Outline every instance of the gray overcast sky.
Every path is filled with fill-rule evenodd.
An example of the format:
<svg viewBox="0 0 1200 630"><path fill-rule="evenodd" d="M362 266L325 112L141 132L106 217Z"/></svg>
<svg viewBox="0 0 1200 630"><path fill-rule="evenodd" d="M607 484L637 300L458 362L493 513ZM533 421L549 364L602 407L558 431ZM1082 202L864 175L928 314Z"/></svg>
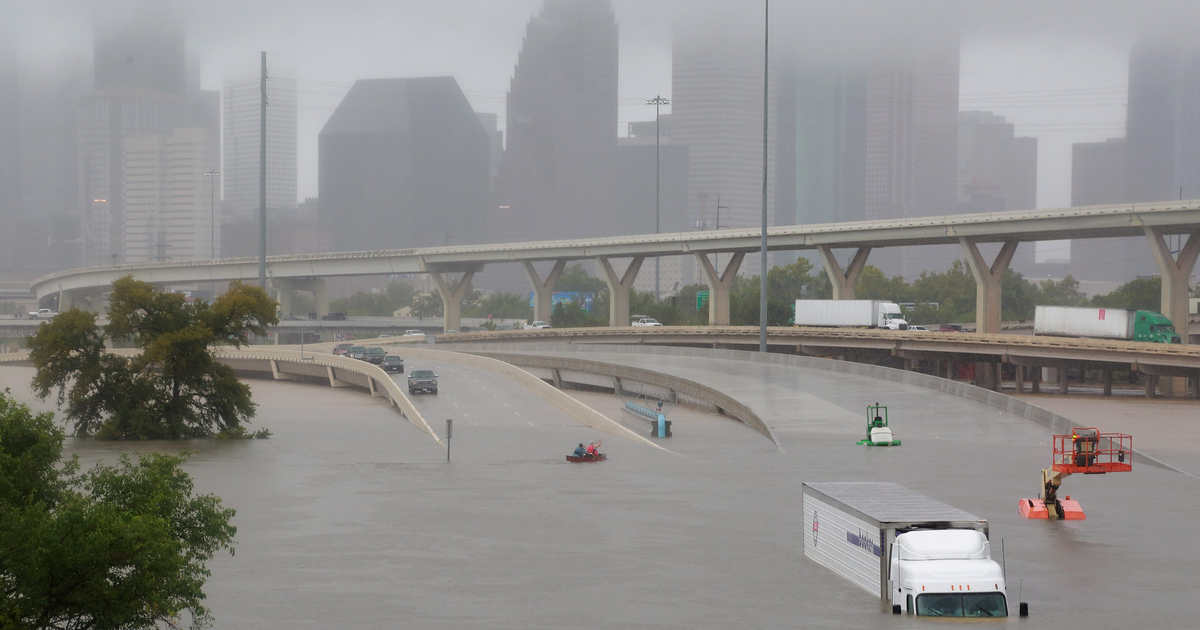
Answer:
<svg viewBox="0 0 1200 630"><path fill-rule="evenodd" d="M454 75L478 111L504 114L504 100L527 22L542 0L209 0L181 3L189 18L189 48L203 54L203 87L219 90L225 77L256 74L259 50L267 50L272 71L300 80L300 195L317 195L316 133L356 79L401 76ZM1039 138L1039 206L1052 207L1070 204L1070 144L1124 135L1127 52L1135 33L1167 31L1174 25L1197 24L1200 3L1180 0L1035 2L1031 0L983 1L955 5L945 0L913 0L903 6L917 6L932 16L963 8L961 108L991 111L1007 116L1021 134ZM647 97L671 94L671 17L677 8L701 10L705 3L736 0L613 0L621 35L620 122L651 119L652 109L639 104ZM64 51L91 51L90 16L131 0L0 0L0 5L17 8L23 58L48 61ZM886 23L891 5L882 1L852 3L812 0L804 5L812 13L804 26L781 25L774 37L803 37L829 30L836 35L868 20ZM761 12L761 4L737 1L748 12ZM867 27L854 36L872 35Z"/></svg>

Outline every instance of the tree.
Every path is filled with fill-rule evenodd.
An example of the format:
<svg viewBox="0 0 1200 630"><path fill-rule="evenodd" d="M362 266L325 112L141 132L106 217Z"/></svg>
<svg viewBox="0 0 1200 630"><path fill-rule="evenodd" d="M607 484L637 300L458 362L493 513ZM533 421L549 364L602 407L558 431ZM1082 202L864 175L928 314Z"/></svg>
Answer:
<svg viewBox="0 0 1200 630"><path fill-rule="evenodd" d="M855 286L855 295L857 299L885 300L895 302L909 302L913 288L900 276L886 277L880 269L872 265L866 265L863 269Z"/></svg>
<svg viewBox="0 0 1200 630"><path fill-rule="evenodd" d="M555 291L594 293L598 295L602 292L607 293L608 289L604 280L590 276L579 262L564 268L555 286Z"/></svg>
<svg viewBox="0 0 1200 630"><path fill-rule="evenodd" d="M0 627L17 629L70 628L148 629L179 625L186 614L195 629L211 624L211 614L203 605L208 560L220 550L233 552L234 510L223 508L219 499L213 495L194 496L191 478L179 468L182 458L156 454L142 456L135 462L123 456L116 466L100 465L81 475L76 458L59 467L64 435L49 413L34 415L27 406L17 403L7 391L0 393L0 551Z"/></svg>
<svg viewBox="0 0 1200 630"><path fill-rule="evenodd" d="M1156 276L1149 278L1138 278L1121 286L1109 294L1097 295L1092 298L1092 304L1098 307L1158 311L1161 307L1161 278Z"/></svg>
<svg viewBox="0 0 1200 630"><path fill-rule="evenodd" d="M249 343L252 335L266 335L266 326L276 324L275 304L261 288L235 283L211 304L201 299L189 304L181 294L160 289L127 276L114 282L110 302L109 324L102 331L96 324L95 315L74 308L41 325L30 342L31 358L37 370L32 385L36 394L44 399L57 389L59 407L64 406L77 435L113 439L177 439L203 437L218 433L237 436L244 432L242 425L256 414L248 386L238 380L232 368L217 362L212 349L220 345L242 346ZM130 341L142 352L130 358L105 352L105 336L118 341Z"/></svg>
<svg viewBox="0 0 1200 630"><path fill-rule="evenodd" d="M1084 306L1088 304L1088 299L1079 289L1079 281L1075 279L1071 275L1067 275L1064 279L1058 282L1049 279L1041 281L1038 286L1038 304L1053 306Z"/></svg>

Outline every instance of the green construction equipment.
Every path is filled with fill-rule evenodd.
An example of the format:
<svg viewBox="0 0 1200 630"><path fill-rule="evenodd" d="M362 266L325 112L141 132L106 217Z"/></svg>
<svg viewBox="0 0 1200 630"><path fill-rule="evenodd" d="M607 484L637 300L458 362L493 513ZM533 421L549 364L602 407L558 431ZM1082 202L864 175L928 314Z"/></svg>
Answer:
<svg viewBox="0 0 1200 630"><path fill-rule="evenodd" d="M857 441L857 445L876 446L901 446L901 441L895 438L889 427L888 420L887 407L876 403L867 407L867 415L866 438Z"/></svg>

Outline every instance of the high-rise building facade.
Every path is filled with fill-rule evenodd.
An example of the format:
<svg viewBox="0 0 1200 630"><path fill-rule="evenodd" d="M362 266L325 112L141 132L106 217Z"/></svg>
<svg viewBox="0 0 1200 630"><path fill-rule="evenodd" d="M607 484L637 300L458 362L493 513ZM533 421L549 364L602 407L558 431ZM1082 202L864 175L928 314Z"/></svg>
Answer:
<svg viewBox="0 0 1200 630"><path fill-rule="evenodd" d="M1182 45L1156 42L1136 46L1130 54L1129 67L1127 138L1128 181L1130 201L1144 202L1200 198L1200 45L1192 44Z"/></svg>
<svg viewBox="0 0 1200 630"><path fill-rule="evenodd" d="M16 264L16 227L21 215L20 166L20 144L18 108L18 77L15 46L9 24L0 25L0 270L12 269Z"/></svg>
<svg viewBox="0 0 1200 630"><path fill-rule="evenodd" d="M608 217L614 207L617 164L618 31L610 0L547 0L538 14L530 20L507 95L506 147L494 185L491 238L517 241L594 236L614 233Z"/></svg>
<svg viewBox="0 0 1200 630"><path fill-rule="evenodd" d="M1128 146L1125 138L1113 138L1103 142L1077 143L1072 146L1072 206L1119 204L1128 203L1130 195L1128 177ZM1131 238L1106 238L1102 239L1080 239L1070 242L1070 273L1078 280L1123 282L1133 279L1129 262L1140 254L1150 255L1143 239Z"/></svg>
<svg viewBox="0 0 1200 630"><path fill-rule="evenodd" d="M259 78L248 80L226 80L223 95L224 128L222 178L224 197L231 214L231 221L246 221L257 217L260 205L260 174L261 88ZM269 78L267 85L267 105L266 205L269 212L293 213L297 205L297 106L295 82L289 79Z"/></svg>
<svg viewBox="0 0 1200 630"><path fill-rule="evenodd" d="M156 261L197 259L220 255L219 221L215 215L216 202L211 185L204 173L214 171L219 163L216 139L204 128L174 128L169 133L131 137L125 140L123 157L125 214L124 230L125 258L130 263Z"/></svg>
<svg viewBox="0 0 1200 630"><path fill-rule="evenodd" d="M688 147L674 144L671 138L661 138L657 146L653 124L630 123L630 130L638 134L618 140L618 200L613 212L609 216L614 231L620 234L653 234L656 230L656 211L658 216L658 232L663 233L690 231L702 226L689 225L688 216ZM678 284L682 286L692 281L683 277L685 257L673 256L656 259L659 269L658 290L665 296ZM646 292L655 292L654 262L647 261L636 279L634 288Z"/></svg>
<svg viewBox="0 0 1200 630"><path fill-rule="evenodd" d="M333 251L349 251L471 244L489 237L484 219L488 193L490 141L475 113L453 77L362 80L356 82L319 134L319 211L322 224L329 226Z"/></svg>
<svg viewBox="0 0 1200 630"><path fill-rule="evenodd" d="M489 138L490 145L489 164L489 185L493 182L498 172L504 149L504 133L498 128L498 116L493 113L478 113L477 115L483 127Z"/></svg>

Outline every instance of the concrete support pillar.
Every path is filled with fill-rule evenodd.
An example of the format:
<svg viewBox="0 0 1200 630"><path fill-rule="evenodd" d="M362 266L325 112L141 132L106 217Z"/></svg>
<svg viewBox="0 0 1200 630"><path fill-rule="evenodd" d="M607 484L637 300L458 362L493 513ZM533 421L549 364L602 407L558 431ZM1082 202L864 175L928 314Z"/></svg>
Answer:
<svg viewBox="0 0 1200 630"><path fill-rule="evenodd" d="M1190 385L1190 393L1191 397L1195 399L1200 400L1200 376L1193 376L1188 378Z"/></svg>
<svg viewBox="0 0 1200 630"><path fill-rule="evenodd" d="M913 359L907 359L902 360L904 361L904 371L914 371L914 363L915 363Z"/></svg>
<svg viewBox="0 0 1200 630"><path fill-rule="evenodd" d="M326 279L322 278L315 278L312 282L312 289L315 311L318 318L328 315L330 311L328 293Z"/></svg>
<svg viewBox="0 0 1200 630"><path fill-rule="evenodd" d="M955 380L957 376L957 372L958 364L953 360L947 360L947 374L946 378L949 380Z"/></svg>
<svg viewBox="0 0 1200 630"><path fill-rule="evenodd" d="M452 287L446 280L441 272L431 271L429 273L435 282L442 298L444 315L443 326L444 331L459 330L461 323L461 308L462 300L469 290L474 271L465 272L459 282Z"/></svg>
<svg viewBox="0 0 1200 630"><path fill-rule="evenodd" d="M334 388L349 387L351 384L336 378L334 370L331 366L327 366L327 374L330 386L330 387Z"/></svg>
<svg viewBox="0 0 1200 630"><path fill-rule="evenodd" d="M90 309L94 312L101 318L106 318L108 309L104 301L102 292L95 291L88 294L88 299Z"/></svg>
<svg viewBox="0 0 1200 630"><path fill-rule="evenodd" d="M1192 231L1177 257L1173 255L1160 228L1145 227L1144 230L1161 277L1161 312L1172 321L1184 344L1188 344L1188 311L1189 281L1200 252L1200 230ZM1164 378L1162 383L1164 396L1186 396L1186 380L1181 377Z"/></svg>
<svg viewBox="0 0 1200 630"><path fill-rule="evenodd" d="M1001 281L1011 262L1017 246L1017 241L1005 241L994 262L989 266L984 260L974 239L960 237L960 241L977 286L976 332L988 334L998 334L1001 329Z"/></svg>
<svg viewBox="0 0 1200 630"><path fill-rule="evenodd" d="M1113 371L1110 369L1102 369L1103 379L1103 394L1106 396L1112 396L1113 378Z"/></svg>
<svg viewBox="0 0 1200 630"><path fill-rule="evenodd" d="M71 292L60 290L59 293L59 299L58 312L64 312L71 309L74 305L75 299Z"/></svg>
<svg viewBox="0 0 1200 630"><path fill-rule="evenodd" d="M1003 367L1003 362L995 362L992 366L993 383L994 387L992 389L998 392L1002 390Z"/></svg>
<svg viewBox="0 0 1200 630"><path fill-rule="evenodd" d="M1033 368L1030 370L1031 374L1031 392L1035 394L1040 393L1041 372L1041 368Z"/></svg>
<svg viewBox="0 0 1200 630"><path fill-rule="evenodd" d="M629 293L645 258L636 256L630 263L623 275L618 276L608 258L598 257L596 259L604 273L604 278L610 291L610 327L627 327L631 325L629 306Z"/></svg>
<svg viewBox="0 0 1200 630"><path fill-rule="evenodd" d="M862 247L857 250L849 265L843 270L830 247L819 244L818 250L832 285L834 299L855 300L854 287L866 263L871 251L871 247Z"/></svg>
<svg viewBox="0 0 1200 630"><path fill-rule="evenodd" d="M1015 391L1018 395L1024 393L1024 381L1025 367L1021 365L1015 365Z"/></svg>
<svg viewBox="0 0 1200 630"><path fill-rule="evenodd" d="M1156 386L1157 376L1150 374L1144 374L1145 386L1145 398L1154 398L1156 394Z"/></svg>
<svg viewBox="0 0 1200 630"><path fill-rule="evenodd" d="M1058 375L1059 391L1062 394L1068 394L1068 377L1069 371L1066 367L1057 368Z"/></svg>
<svg viewBox="0 0 1200 630"><path fill-rule="evenodd" d="M558 260L545 279L541 279L531 261L522 261L535 295L533 319L537 321L543 321L550 322L553 308L552 297L555 285L567 262L566 260Z"/></svg>
<svg viewBox="0 0 1200 630"><path fill-rule="evenodd" d="M279 311L281 317L288 317L293 315L293 307L295 290L288 285L281 285L278 290Z"/></svg>
<svg viewBox="0 0 1200 630"><path fill-rule="evenodd" d="M709 301L709 326L728 326L730 322L730 288L745 257L745 252L737 252L732 255L724 270L719 272L710 260L707 254L697 253L696 258L704 274L705 280L710 290Z"/></svg>

